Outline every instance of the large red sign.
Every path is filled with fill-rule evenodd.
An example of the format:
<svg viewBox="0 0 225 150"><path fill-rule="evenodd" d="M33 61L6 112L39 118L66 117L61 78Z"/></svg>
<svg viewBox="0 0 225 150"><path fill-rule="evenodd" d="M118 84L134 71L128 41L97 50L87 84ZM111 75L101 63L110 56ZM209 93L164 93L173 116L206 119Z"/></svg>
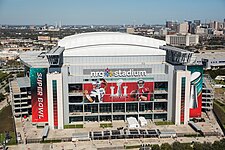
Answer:
<svg viewBox="0 0 225 150"><path fill-rule="evenodd" d="M30 71L31 90L32 108L32 122L48 122L48 113L47 98L47 94L46 79L47 69L45 68L31 68Z"/></svg>
<svg viewBox="0 0 225 150"><path fill-rule="evenodd" d="M196 108L190 108L190 118L201 117L202 107L202 93L199 94L201 95L198 95L197 99L198 107Z"/></svg>
<svg viewBox="0 0 225 150"><path fill-rule="evenodd" d="M99 81L95 81L92 83L88 83L84 84L84 96L87 102L114 102L143 101L149 101L151 100L151 96L153 92L154 84L153 82L146 82L143 80L139 80L135 82L128 82L124 81L120 79L114 82L108 82L108 83L104 80Z"/></svg>

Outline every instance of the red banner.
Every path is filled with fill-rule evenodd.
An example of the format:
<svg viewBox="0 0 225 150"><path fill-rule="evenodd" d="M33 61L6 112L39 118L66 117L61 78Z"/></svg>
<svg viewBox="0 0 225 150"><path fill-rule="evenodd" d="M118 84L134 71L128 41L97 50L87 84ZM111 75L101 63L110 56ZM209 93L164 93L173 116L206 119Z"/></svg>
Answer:
<svg viewBox="0 0 225 150"><path fill-rule="evenodd" d="M32 122L48 122L48 114L47 97L47 84L46 79L47 69L45 68L31 68L30 71L31 90L32 106Z"/></svg>
<svg viewBox="0 0 225 150"><path fill-rule="evenodd" d="M145 101L150 101L151 99L151 95L153 92L154 83L152 82L145 82L142 80L140 80L136 82L126 82L120 79L119 81L107 83L104 79L104 81L96 81L92 83L90 83L84 84L84 94L87 101L88 102L116 102Z"/></svg>

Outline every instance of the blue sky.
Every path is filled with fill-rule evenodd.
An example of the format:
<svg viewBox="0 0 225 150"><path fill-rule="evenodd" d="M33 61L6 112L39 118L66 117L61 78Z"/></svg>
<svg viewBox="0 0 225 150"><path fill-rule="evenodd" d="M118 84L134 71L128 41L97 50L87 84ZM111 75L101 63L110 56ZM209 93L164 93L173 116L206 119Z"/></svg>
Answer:
<svg viewBox="0 0 225 150"><path fill-rule="evenodd" d="M62 21L62 24L72 24L76 25L81 24L142 24L163 24L167 20L176 20L180 22L186 19L189 20L199 19L203 21L207 21L214 20L222 21L225 17L225 0L0 0L0 24L46 24L55 24L56 20L57 22Z"/></svg>

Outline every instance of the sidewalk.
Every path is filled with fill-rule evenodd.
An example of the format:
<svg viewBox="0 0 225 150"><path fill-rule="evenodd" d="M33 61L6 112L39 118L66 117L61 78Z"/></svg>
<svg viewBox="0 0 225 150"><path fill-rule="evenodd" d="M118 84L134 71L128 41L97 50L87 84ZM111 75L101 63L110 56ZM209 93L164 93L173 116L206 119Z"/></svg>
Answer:
<svg viewBox="0 0 225 150"><path fill-rule="evenodd" d="M122 139L116 139L110 140L110 143L108 140L84 141L78 141L76 144L71 142L51 143L42 144L38 143L24 145L24 144L15 145L13 146L9 146L9 150L34 150L38 149L43 150L69 150L89 150L106 149L121 148L125 146L123 145L132 145L151 144L157 144L161 145L163 143L167 143L171 144L176 141L178 141L182 143L192 143L193 141L202 143L207 142L212 142L220 140L220 138L216 137L181 137L183 138L178 138L174 139L170 138L166 138L160 139L156 138L136 139L126 139L128 140ZM140 149L138 148L137 148L135 149Z"/></svg>
<svg viewBox="0 0 225 150"><path fill-rule="evenodd" d="M6 99L1 102L0 103L0 110L1 110L5 107L9 105L7 102L7 99Z"/></svg>

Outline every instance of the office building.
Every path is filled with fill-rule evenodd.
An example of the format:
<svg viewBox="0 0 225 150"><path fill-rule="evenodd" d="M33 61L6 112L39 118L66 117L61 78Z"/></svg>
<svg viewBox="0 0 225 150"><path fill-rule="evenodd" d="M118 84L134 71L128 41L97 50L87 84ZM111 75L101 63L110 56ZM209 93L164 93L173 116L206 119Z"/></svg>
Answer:
<svg viewBox="0 0 225 150"><path fill-rule="evenodd" d="M189 30L189 23L187 22L182 22L184 23L180 23L180 25L178 27L178 33L183 34L187 34Z"/></svg>
<svg viewBox="0 0 225 150"><path fill-rule="evenodd" d="M187 34L185 35L178 34L174 35L166 35L166 43L173 46L188 46L197 45L199 42L199 35Z"/></svg>

